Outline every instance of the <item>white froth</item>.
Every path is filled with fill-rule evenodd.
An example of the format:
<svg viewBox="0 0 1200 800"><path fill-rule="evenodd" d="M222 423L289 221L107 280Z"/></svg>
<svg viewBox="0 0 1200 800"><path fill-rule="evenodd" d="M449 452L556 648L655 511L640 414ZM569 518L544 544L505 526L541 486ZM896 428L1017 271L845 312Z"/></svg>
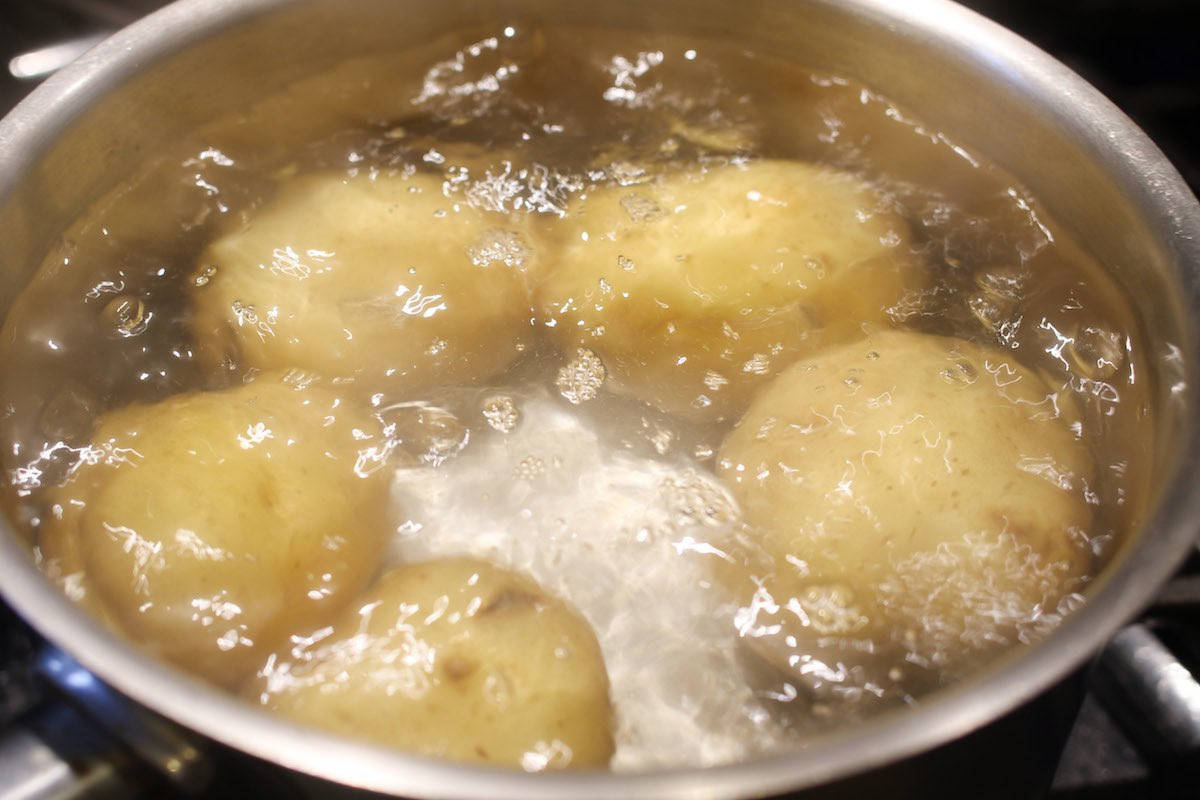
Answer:
<svg viewBox="0 0 1200 800"><path fill-rule="evenodd" d="M704 563L714 533L736 521L735 505L715 478L690 466L640 458L603 442L592 425L560 401L545 398L523 402L520 423L511 433L480 436L458 457L439 466L398 470L393 495L409 521L396 545L396 558L408 561L467 554L528 573L550 591L568 599L593 625L605 657L617 719L617 750L611 766L622 771L734 762L771 748L784 734L744 671L733 621L734 607L709 586ZM538 470L522 469L532 462L545 466Z"/></svg>

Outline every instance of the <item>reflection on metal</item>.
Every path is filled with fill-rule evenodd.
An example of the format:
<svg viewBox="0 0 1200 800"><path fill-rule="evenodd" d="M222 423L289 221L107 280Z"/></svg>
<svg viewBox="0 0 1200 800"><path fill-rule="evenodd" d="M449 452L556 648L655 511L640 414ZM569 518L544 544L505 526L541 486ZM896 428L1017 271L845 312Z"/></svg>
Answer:
<svg viewBox="0 0 1200 800"><path fill-rule="evenodd" d="M48 646L38 659L37 672L95 723L131 750L140 759L180 788L188 792L202 789L211 779L212 768L208 759L180 729L122 696L97 679L72 658L56 648Z"/></svg>
<svg viewBox="0 0 1200 800"><path fill-rule="evenodd" d="M0 783L4 788L0 795L0 800L25 800L32 798L52 796L74 780L72 768L36 735L22 727L17 727L7 731L0 745Z"/></svg>
<svg viewBox="0 0 1200 800"><path fill-rule="evenodd" d="M1136 745L1148 758L1171 761L1200 753L1200 684L1145 625L1137 624L1122 630L1106 648L1097 665L1093 680L1093 687L1098 697L1128 733Z"/></svg>
<svg viewBox="0 0 1200 800"><path fill-rule="evenodd" d="M145 796L144 781L119 746L91 725L74 710L62 704L45 706L8 728L0 739L0 800L136 800Z"/></svg>
<svg viewBox="0 0 1200 800"><path fill-rule="evenodd" d="M38 80L55 72L73 61L111 34L105 32L75 39L24 53L12 58L9 62L8 69L13 77L26 80Z"/></svg>

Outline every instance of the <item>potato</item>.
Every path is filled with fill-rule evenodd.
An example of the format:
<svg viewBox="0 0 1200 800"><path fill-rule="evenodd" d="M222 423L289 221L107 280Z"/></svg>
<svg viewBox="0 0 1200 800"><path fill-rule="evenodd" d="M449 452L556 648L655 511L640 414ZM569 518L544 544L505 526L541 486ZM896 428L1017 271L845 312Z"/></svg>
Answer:
<svg viewBox="0 0 1200 800"><path fill-rule="evenodd" d="M976 655L1026 638L1070 590L1087 565L1086 529L1092 519L1085 493L1093 469L1089 454L1058 413L1058 394L1008 353L958 340L911 333L889 332L827 350L786 370L755 401L718 451L718 471L738 500L752 541L719 569L754 619L744 618L743 632L780 663L817 675L814 659L827 667L905 662L949 675Z"/></svg>
<svg viewBox="0 0 1200 800"><path fill-rule="evenodd" d="M321 173L291 179L244 227L214 242L201 257L196 275L194 332L201 358L213 369L227 360L262 369L299 367L325 375L363 377L372 392L382 388L410 392L434 385L481 380L501 370L525 348L531 331L526 272L535 257L526 236L516 226L521 218L492 213L443 197L441 180L430 175Z"/></svg>
<svg viewBox="0 0 1200 800"><path fill-rule="evenodd" d="M860 335L863 324L887 325L887 308L899 301L907 287L921 283L922 270L908 249L909 228L869 184L846 173L802 162L764 161L681 171L637 187L606 186L579 202L566 223L549 230L558 249L534 297L543 323L554 331L564 349L588 348L600 356L615 387L667 411L697 419L718 420L741 413L752 394L789 363L823 345Z"/></svg>
<svg viewBox="0 0 1200 800"><path fill-rule="evenodd" d="M52 512L38 534L43 562L73 596L108 619L132 639L162 657L221 686L237 686L260 664L264 653L287 634L327 617L366 585L393 528L389 520L389 471L380 468L388 448L371 416L348 408L330 388L262 375L251 383L227 391L179 395L155 405L127 407L104 416L88 449L65 484L52 494Z"/></svg>
<svg viewBox="0 0 1200 800"><path fill-rule="evenodd" d="M461 558L406 565L388 572L330 627L296 639L293 649L273 654L247 692L274 712L342 734L437 757L521 767L530 771L568 767L603 767L614 751L607 678L598 643L588 624L577 612L526 577L479 561Z"/></svg>

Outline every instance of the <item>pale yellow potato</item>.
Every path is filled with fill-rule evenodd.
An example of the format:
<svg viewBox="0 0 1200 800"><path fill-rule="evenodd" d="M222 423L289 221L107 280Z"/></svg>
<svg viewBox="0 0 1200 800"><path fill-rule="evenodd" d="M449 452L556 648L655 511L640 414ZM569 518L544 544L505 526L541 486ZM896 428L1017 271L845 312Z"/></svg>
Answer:
<svg viewBox="0 0 1200 800"><path fill-rule="evenodd" d="M921 285L924 270L909 250L909 227L868 182L829 168L795 161L764 161L679 171L639 186L598 188L577 204L565 223L548 230L558 247L535 296L542 324L551 328L566 351L587 347L600 356L615 387L673 413L715 421L741 413L753 393L788 364L824 345L860 335L864 325L888 325L886 309L899 301L908 287Z"/></svg>
<svg viewBox="0 0 1200 800"><path fill-rule="evenodd" d="M888 332L830 349L791 367L758 396L719 450L718 471L742 507L749 541L719 568L727 585L734 587L743 606L757 609L756 620L743 616L743 633L779 662L814 670L813 659L826 666L901 662L950 675L979 654L1013 644L1036 631L1039 618L1051 614L1089 565L1085 542L1092 515L1084 493L1093 469L1088 452L1058 412L1058 394L1007 352L955 340L913 333Z"/></svg>
<svg viewBox="0 0 1200 800"><path fill-rule="evenodd" d="M262 705L289 718L342 734L436 757L517 767L529 770L607 766L614 749L607 676L598 643L589 625L575 610L522 575L477 560L458 558L401 566L385 574L331 626L272 656L246 691Z"/></svg>
<svg viewBox="0 0 1200 800"><path fill-rule="evenodd" d="M268 369L299 367L325 375L361 378L371 390L415 391L434 385L482 380L506 367L527 345L531 332L527 274L535 257L527 236L518 227L524 217L492 213L443 196L441 179L431 175L321 173L287 180L270 202L238 230L214 242L201 257L196 274L194 330L201 358L213 368L229 358L244 366Z"/></svg>
<svg viewBox="0 0 1200 800"><path fill-rule="evenodd" d="M66 483L52 494L52 512L38 533L42 564L76 599L155 654L219 685L236 686L260 664L264 653L289 633L327 617L367 585L394 525L389 521L389 470L382 469L389 447L371 416L348 407L332 389L264 375L228 391L180 395L154 405L128 407L108 414L98 426L87 454Z"/></svg>

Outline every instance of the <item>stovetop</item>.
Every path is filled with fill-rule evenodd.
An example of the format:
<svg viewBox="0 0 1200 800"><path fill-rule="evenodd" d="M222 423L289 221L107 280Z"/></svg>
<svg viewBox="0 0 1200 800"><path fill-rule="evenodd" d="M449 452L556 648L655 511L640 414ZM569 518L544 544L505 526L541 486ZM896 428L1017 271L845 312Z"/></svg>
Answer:
<svg viewBox="0 0 1200 800"><path fill-rule="evenodd" d="M1050 800L1154 800L1195 797L1200 781L1200 718L1163 719L1149 712L1181 668L1200 676L1200 549L1137 624L1126 630L1086 674L1087 692L1059 759ZM1200 193L1200 55L1189 15L1195 0L964 0L963 4L983 13L1047 50L1099 88L1139 124L1175 164L1195 192ZM18 81L3 66L16 55L34 54L10 66L17 72L37 73L70 56L50 48L114 30L163 4L158 0L12 0L0 7L0 114L17 102L37 83L36 74ZM32 676L39 638L0 602L0 730L36 706L47 690ZM272 782L235 755L227 754L221 768L225 774L199 796L208 797L250 796L234 789L250 770L259 788ZM1147 686L1145 674L1130 686L1129 661L1152 661L1161 655ZM1185 682L1179 684L1184 692L1194 689Z"/></svg>

